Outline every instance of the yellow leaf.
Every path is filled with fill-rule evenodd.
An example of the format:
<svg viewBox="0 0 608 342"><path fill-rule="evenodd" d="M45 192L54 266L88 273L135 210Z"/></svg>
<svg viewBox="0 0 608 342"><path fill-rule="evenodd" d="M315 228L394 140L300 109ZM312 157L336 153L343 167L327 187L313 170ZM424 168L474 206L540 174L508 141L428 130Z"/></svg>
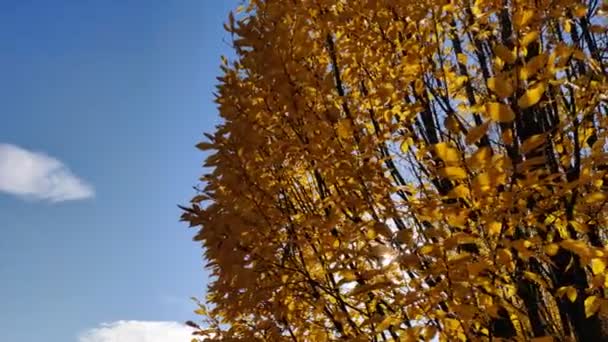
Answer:
<svg viewBox="0 0 608 342"><path fill-rule="evenodd" d="M532 31L528 33L521 39L520 44L521 47L526 47L531 43L538 39L539 35L539 32L537 31Z"/></svg>
<svg viewBox="0 0 608 342"><path fill-rule="evenodd" d="M548 59L547 54L543 53L534 57L522 67L519 70L519 78L522 80L526 80L534 76L546 65Z"/></svg>
<svg viewBox="0 0 608 342"><path fill-rule="evenodd" d="M412 145L413 145L413 140L411 137L407 137L406 140L405 138L401 144L400 148L403 153L407 153Z"/></svg>
<svg viewBox="0 0 608 342"><path fill-rule="evenodd" d="M459 330L461 327L460 323L458 320L449 318L447 318L444 320L446 328L449 330Z"/></svg>
<svg viewBox="0 0 608 342"><path fill-rule="evenodd" d="M471 262L473 263L468 263L466 264L467 270L469 275L474 277L478 275L489 267L487 263L485 262Z"/></svg>
<svg viewBox="0 0 608 342"><path fill-rule="evenodd" d="M468 213L466 210L462 210L455 213L450 214L446 215L447 222L451 225L457 227L465 227L467 223L468 219Z"/></svg>
<svg viewBox="0 0 608 342"><path fill-rule="evenodd" d="M574 10L573 13L575 17L579 18L585 16L587 13L587 7L583 5L577 5Z"/></svg>
<svg viewBox="0 0 608 342"><path fill-rule="evenodd" d="M431 326L426 326L424 329L424 340L427 341L432 341L435 336L437 333L437 329L435 326L429 325Z"/></svg>
<svg viewBox="0 0 608 342"><path fill-rule="evenodd" d="M468 79L468 77L466 76L459 76L454 79L454 86L458 88L465 84Z"/></svg>
<svg viewBox="0 0 608 342"><path fill-rule="evenodd" d="M470 192L468 187L464 185L460 184L454 188L449 192L448 196L452 198L467 198L470 196Z"/></svg>
<svg viewBox="0 0 608 342"><path fill-rule="evenodd" d="M218 147L211 143L201 142L196 145L196 148L200 150L205 151L216 148Z"/></svg>
<svg viewBox="0 0 608 342"><path fill-rule="evenodd" d="M559 245L555 244L556 243L552 243L545 246L545 253L550 256L553 256L557 254L559 250Z"/></svg>
<svg viewBox="0 0 608 342"><path fill-rule="evenodd" d="M558 288L555 294L557 296L555 297L561 298L567 292L569 288L572 288L569 286L565 286Z"/></svg>
<svg viewBox="0 0 608 342"><path fill-rule="evenodd" d="M394 85L391 83L385 83L381 85L378 90L378 95L381 97L390 97L395 91Z"/></svg>
<svg viewBox="0 0 608 342"><path fill-rule="evenodd" d="M430 254L434 249L434 245L425 245L420 248L419 252L424 255Z"/></svg>
<svg viewBox="0 0 608 342"><path fill-rule="evenodd" d="M566 33L570 33L571 31L571 22L570 20L566 20L563 24L564 26L564 30Z"/></svg>
<svg viewBox="0 0 608 342"><path fill-rule="evenodd" d="M606 195L602 192L596 192L584 197L586 198L585 199L586 203L593 204L599 202L604 202L606 199Z"/></svg>
<svg viewBox="0 0 608 342"><path fill-rule="evenodd" d="M355 296L359 294L374 290L383 287L384 284L378 283L380 284L360 284L355 287L348 295L351 296ZM332 299L335 301L334 297L329 297L331 303Z"/></svg>
<svg viewBox="0 0 608 342"><path fill-rule="evenodd" d="M492 151L489 147L485 146L480 148L467 160L467 164L472 168L476 170L482 169L488 165L491 160L492 155Z"/></svg>
<svg viewBox="0 0 608 342"><path fill-rule="evenodd" d="M399 263L409 267L413 267L419 264L419 257L415 254L401 254L403 255L399 256L398 261Z"/></svg>
<svg viewBox="0 0 608 342"><path fill-rule="evenodd" d="M340 274L345 282L348 282L356 280L357 278L355 274L352 270L344 270L346 271L341 271Z"/></svg>
<svg viewBox="0 0 608 342"><path fill-rule="evenodd" d="M514 52L510 50L505 46L501 44L497 44L494 49L494 53L503 61L506 63L514 63L516 59L516 56Z"/></svg>
<svg viewBox="0 0 608 342"><path fill-rule="evenodd" d="M538 103L545 91L545 82L539 82L527 90L525 94L520 97L518 101L518 106L523 109L530 107Z"/></svg>
<svg viewBox="0 0 608 342"><path fill-rule="evenodd" d="M533 17L534 13L534 11L527 9L521 9L517 11L516 11L514 15L513 16L513 24L516 30L518 30L521 28L525 27Z"/></svg>
<svg viewBox="0 0 608 342"><path fill-rule="evenodd" d="M375 222L373 226L374 231L378 234L390 239L392 237L393 233L391 229L385 223L379 222Z"/></svg>
<svg viewBox="0 0 608 342"><path fill-rule="evenodd" d="M408 244L412 241L413 237L413 233L410 230L406 229L402 229L397 232L395 238L396 241L403 244Z"/></svg>
<svg viewBox="0 0 608 342"><path fill-rule="evenodd" d="M561 247L574 253L578 255L583 258L587 258L587 257L591 256L592 252L591 247L585 242L580 240L566 239L560 242Z"/></svg>
<svg viewBox="0 0 608 342"><path fill-rule="evenodd" d="M499 222L495 221L488 223L488 230L489 234L494 236L500 234L502 229L502 224Z"/></svg>
<svg viewBox="0 0 608 342"><path fill-rule="evenodd" d="M553 342L554 340L554 338L550 336L545 336L541 337L533 338L529 341L534 342Z"/></svg>
<svg viewBox="0 0 608 342"><path fill-rule="evenodd" d="M471 10L471 11L476 18L478 18L483 15L483 13L481 9L478 7L480 7L477 0L472 7Z"/></svg>
<svg viewBox="0 0 608 342"><path fill-rule="evenodd" d="M467 63L467 57L466 55L462 53L458 53L457 56L458 62L464 65L468 64Z"/></svg>
<svg viewBox="0 0 608 342"><path fill-rule="evenodd" d="M498 75L497 77L493 77L488 80L487 85L490 90L495 93L498 97L502 99L507 98L513 94L514 90L511 80L503 75Z"/></svg>
<svg viewBox="0 0 608 342"><path fill-rule="evenodd" d="M512 131L510 128L506 128L508 129L504 129L501 133L501 136L503 143L507 145L511 145L513 142L513 136Z"/></svg>
<svg viewBox="0 0 608 342"><path fill-rule="evenodd" d="M591 261L591 266L593 274L598 275L602 273L606 268L606 264L604 260L602 259L597 258L593 258Z"/></svg>
<svg viewBox="0 0 608 342"><path fill-rule="evenodd" d="M568 287L566 294L568 298L571 302L574 302L576 299L578 294L576 289L573 287Z"/></svg>
<svg viewBox="0 0 608 342"><path fill-rule="evenodd" d="M447 4L442 7L443 10L447 12L454 12L456 9L454 5L452 4Z"/></svg>
<svg viewBox="0 0 608 342"><path fill-rule="evenodd" d="M525 154L537 148L546 142L546 135L544 134L538 134L530 137L523 142L521 146L521 152Z"/></svg>
<svg viewBox="0 0 608 342"><path fill-rule="evenodd" d="M588 232L588 228L585 224L575 221L570 221L571 226L578 232L582 233L586 233Z"/></svg>
<svg viewBox="0 0 608 342"><path fill-rule="evenodd" d="M524 277L535 282L536 283L544 287L546 286L546 283L539 275L532 272L526 271L523 272Z"/></svg>
<svg viewBox="0 0 608 342"><path fill-rule="evenodd" d="M372 229L368 229L365 234L367 239L370 240L376 239L377 235L376 231Z"/></svg>
<svg viewBox="0 0 608 342"><path fill-rule="evenodd" d="M486 104L486 113L491 119L495 121L504 123L512 121L515 119L515 114L509 106L502 103L496 102L491 102Z"/></svg>
<svg viewBox="0 0 608 342"><path fill-rule="evenodd" d="M442 142L434 145L436 153L442 161L447 164L452 163L458 163L460 159L459 152L458 150L452 147L446 142Z"/></svg>
<svg viewBox="0 0 608 342"><path fill-rule="evenodd" d="M442 169L442 175L450 179L463 179L467 177L467 173L464 169L460 167L449 166Z"/></svg>
<svg viewBox="0 0 608 342"><path fill-rule="evenodd" d="M396 324L399 324L399 320L394 317L389 316L385 318L376 326L376 331L379 332L386 330L389 326Z"/></svg>
<svg viewBox="0 0 608 342"><path fill-rule="evenodd" d="M584 302L585 314L587 318L592 316L597 312L600 307L600 300L595 296L590 296L586 298Z"/></svg>
<svg viewBox="0 0 608 342"><path fill-rule="evenodd" d="M342 139L347 139L352 136L352 130L350 121L347 119L343 119L338 122L336 130L337 131L337 135Z"/></svg>
<svg viewBox="0 0 608 342"><path fill-rule="evenodd" d="M454 115L448 115L444 121L444 124L447 129L451 132L457 135L460 131L460 125L458 121L455 117Z"/></svg>
<svg viewBox="0 0 608 342"><path fill-rule="evenodd" d="M465 143L470 145L475 143L484 135L485 135L489 127L489 121L487 121L482 124L478 126L473 127L468 131L465 139Z"/></svg>
<svg viewBox="0 0 608 342"><path fill-rule="evenodd" d="M511 251L507 249L502 248L497 251L497 260L499 265L507 266L510 270L512 268L514 264L512 252Z"/></svg>
<svg viewBox="0 0 608 342"><path fill-rule="evenodd" d="M490 189L491 179L490 173L486 172L484 173L478 174L474 179L472 185L473 189L477 195L481 195L482 194L486 191Z"/></svg>

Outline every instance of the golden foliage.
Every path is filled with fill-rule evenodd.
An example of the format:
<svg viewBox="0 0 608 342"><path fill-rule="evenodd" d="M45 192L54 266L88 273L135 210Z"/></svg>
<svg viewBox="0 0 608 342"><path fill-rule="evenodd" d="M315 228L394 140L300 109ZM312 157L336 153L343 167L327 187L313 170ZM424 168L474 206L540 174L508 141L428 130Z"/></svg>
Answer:
<svg viewBox="0 0 608 342"><path fill-rule="evenodd" d="M299 1L251 0L230 17L225 27L232 35L237 59L222 62L216 99L223 122L196 147L208 152L206 164L212 170L200 179L205 184L181 217L199 230L194 239L202 242L212 279L206 299L208 309L200 303L196 313L203 316L205 325L197 330L198 337L221 341L495 341L600 341L608 338L603 329L608 311L606 264L608 259L606 221L608 155L606 145L608 126L606 6L595 0L451 0L387 1L303 0Z"/></svg>

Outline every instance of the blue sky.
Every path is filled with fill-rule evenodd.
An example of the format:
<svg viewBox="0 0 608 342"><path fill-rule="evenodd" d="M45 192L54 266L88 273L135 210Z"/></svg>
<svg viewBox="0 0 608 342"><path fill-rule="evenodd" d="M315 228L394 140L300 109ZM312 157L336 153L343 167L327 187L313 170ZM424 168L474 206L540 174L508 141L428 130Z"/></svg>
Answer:
<svg viewBox="0 0 608 342"><path fill-rule="evenodd" d="M51 1L10 0L0 2L0 226L2 234L0 242L0 340L14 342L45 341L54 342L79 341L78 335L103 323L126 321L184 321L193 318L190 296L202 296L206 282L200 247L190 240L194 232L178 221L178 203L186 203L193 193L191 187L202 172L201 166L204 156L192 147L219 122L212 95L221 54L230 54L230 49L222 25L229 10L236 7L238 1L196 0L95 0L75 0ZM35 163L53 162L55 166L47 172L40 166L27 171L22 165L26 160ZM49 178L27 183L29 176ZM66 191L63 197L48 194L52 191ZM17 189L15 184L29 186L27 190ZM58 189L67 184L68 190Z"/></svg>

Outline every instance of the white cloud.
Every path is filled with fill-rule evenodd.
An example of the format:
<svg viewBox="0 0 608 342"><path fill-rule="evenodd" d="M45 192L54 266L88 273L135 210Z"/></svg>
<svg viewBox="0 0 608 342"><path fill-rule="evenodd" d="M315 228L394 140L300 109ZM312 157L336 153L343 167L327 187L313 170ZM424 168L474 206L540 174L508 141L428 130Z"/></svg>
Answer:
<svg viewBox="0 0 608 342"><path fill-rule="evenodd" d="M0 191L17 196L54 202L84 199L94 196L94 188L73 174L62 162L43 153L33 152L14 145L0 143Z"/></svg>
<svg viewBox="0 0 608 342"><path fill-rule="evenodd" d="M193 337L192 335L193 329L177 322L172 322L132 321L118 321L113 323L104 323L98 328L92 329L79 336L79 342L189 342Z"/></svg>

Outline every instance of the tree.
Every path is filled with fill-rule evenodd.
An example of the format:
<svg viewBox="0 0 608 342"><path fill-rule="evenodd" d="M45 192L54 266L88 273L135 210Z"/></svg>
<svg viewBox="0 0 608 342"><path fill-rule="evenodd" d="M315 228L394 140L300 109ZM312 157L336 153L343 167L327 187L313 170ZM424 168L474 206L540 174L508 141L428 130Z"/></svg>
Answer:
<svg viewBox="0 0 608 342"><path fill-rule="evenodd" d="M208 310L200 309L208 324L197 333L211 333L217 341L326 341L342 339L356 341L417 340L464 341L526 340L541 341L607 341L605 326L608 309L606 264L608 155L606 145L608 122L606 6L597 0L430 0L408 1L370 0L250 0L227 24L238 57L233 61L223 60L216 100L224 122L197 147L211 152L205 165L213 169L200 180L206 184L181 217L197 229L213 279L207 294Z"/></svg>

